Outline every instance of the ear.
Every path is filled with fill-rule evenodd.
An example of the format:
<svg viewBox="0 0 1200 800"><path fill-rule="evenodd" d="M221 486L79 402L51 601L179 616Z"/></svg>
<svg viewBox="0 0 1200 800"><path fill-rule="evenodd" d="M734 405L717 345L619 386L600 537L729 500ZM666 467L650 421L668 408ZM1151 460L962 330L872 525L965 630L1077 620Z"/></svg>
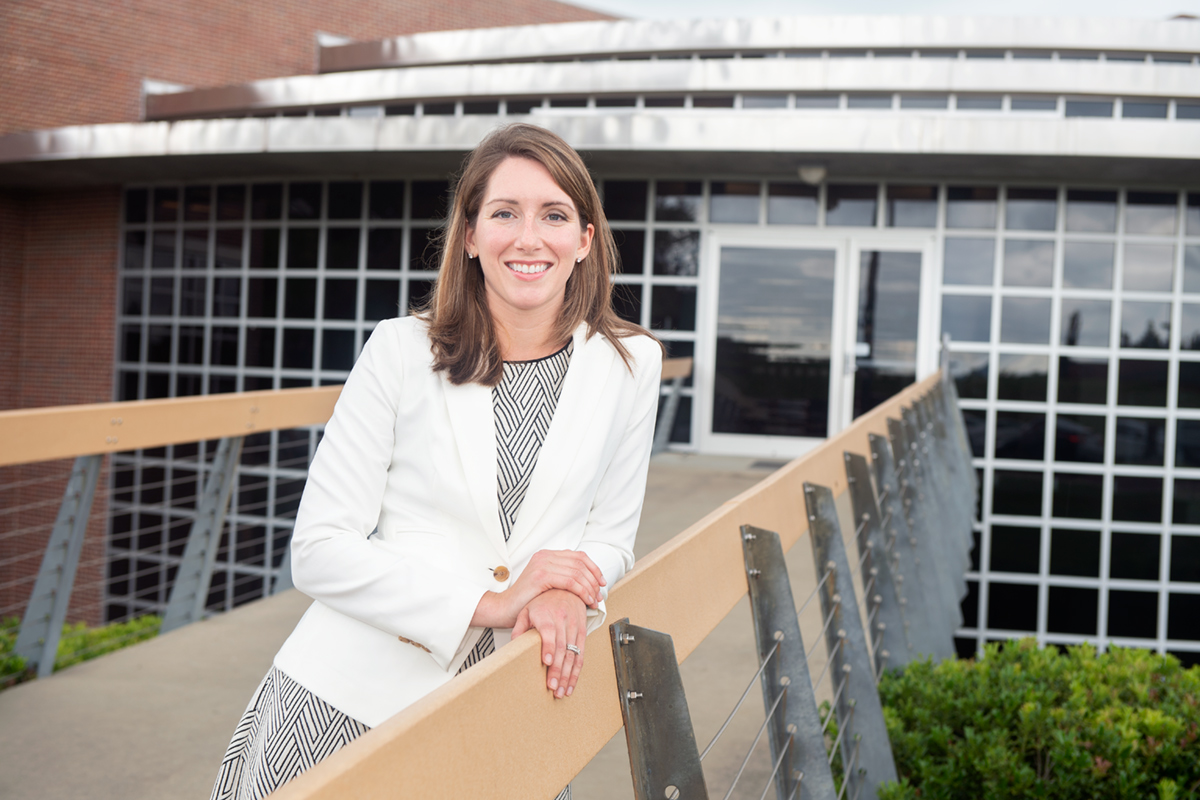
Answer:
<svg viewBox="0 0 1200 800"><path fill-rule="evenodd" d="M465 232L465 250L464 255L470 256L471 253L477 252L477 249L475 245L475 234L473 225L468 225Z"/></svg>
<svg viewBox="0 0 1200 800"><path fill-rule="evenodd" d="M594 227L590 222L581 233L580 246L576 252L577 259L582 259L586 257L590 251L595 231Z"/></svg>

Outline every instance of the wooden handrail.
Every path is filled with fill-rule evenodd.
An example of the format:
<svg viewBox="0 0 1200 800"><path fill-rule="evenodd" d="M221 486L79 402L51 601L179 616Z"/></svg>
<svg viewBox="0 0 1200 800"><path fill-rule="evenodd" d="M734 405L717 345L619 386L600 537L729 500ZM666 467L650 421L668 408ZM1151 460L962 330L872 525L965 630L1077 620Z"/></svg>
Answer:
<svg viewBox="0 0 1200 800"><path fill-rule="evenodd" d="M0 411L0 467L79 456L160 446L327 423L342 386L314 388L298 388L152 400L76 405ZM691 374L692 358L664 360L663 380Z"/></svg>
<svg viewBox="0 0 1200 800"><path fill-rule="evenodd" d="M365 735L271 795L277 800L331 800L346 797L485 797L502 800L554 797L603 747L622 725L608 631L602 627L588 636L585 671L570 701L554 701L545 689L538 636L532 631ZM628 616L635 624L670 633L680 662L688 656L747 592L738 526L747 523L779 532L786 552L808 531L801 486L806 480L830 487L838 497L847 491L843 452L869 454L868 433L886 434L886 420L930 390L941 376L937 372L865 414L845 430L725 504L653 552L613 588L607 603L609 621Z"/></svg>

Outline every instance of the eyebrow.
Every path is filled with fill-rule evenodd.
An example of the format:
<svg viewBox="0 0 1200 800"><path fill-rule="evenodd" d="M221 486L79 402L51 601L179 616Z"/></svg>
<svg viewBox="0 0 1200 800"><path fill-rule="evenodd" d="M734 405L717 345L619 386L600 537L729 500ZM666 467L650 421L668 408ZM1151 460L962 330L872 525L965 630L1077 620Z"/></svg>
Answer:
<svg viewBox="0 0 1200 800"><path fill-rule="evenodd" d="M542 204L541 208L548 208L558 206L574 209L573 203L569 200L552 201L548 201ZM498 203L504 203L517 205L520 202L515 199L505 198L493 198L484 202L483 206Z"/></svg>

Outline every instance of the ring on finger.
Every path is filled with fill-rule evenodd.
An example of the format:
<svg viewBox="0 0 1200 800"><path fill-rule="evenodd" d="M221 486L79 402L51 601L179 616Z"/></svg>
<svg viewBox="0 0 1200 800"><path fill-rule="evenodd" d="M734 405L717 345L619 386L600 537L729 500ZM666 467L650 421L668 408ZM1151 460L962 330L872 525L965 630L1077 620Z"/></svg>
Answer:
<svg viewBox="0 0 1200 800"><path fill-rule="evenodd" d="M577 645L573 644L567 644L566 649L576 655L581 655L581 649Z"/></svg>

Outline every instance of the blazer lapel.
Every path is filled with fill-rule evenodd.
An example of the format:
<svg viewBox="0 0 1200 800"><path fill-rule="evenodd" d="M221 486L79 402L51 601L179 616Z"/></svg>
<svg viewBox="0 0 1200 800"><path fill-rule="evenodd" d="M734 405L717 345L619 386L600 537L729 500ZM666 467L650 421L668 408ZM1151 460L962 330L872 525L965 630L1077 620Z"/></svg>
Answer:
<svg viewBox="0 0 1200 800"><path fill-rule="evenodd" d="M500 556L506 558L509 552L500 525L497 494L497 457L494 414L492 404L492 389L473 383L456 386L443 378L444 395L458 451L463 467L468 488L481 524L487 538Z"/></svg>
<svg viewBox="0 0 1200 800"><path fill-rule="evenodd" d="M573 338L573 352L564 384L547 434L539 452L529 485L507 546L510 552L533 529L557 494L579 451L579 440L588 430L591 420L590 410L601 396L603 388L609 377L616 353L600 335L586 339L586 323L575 330Z"/></svg>

